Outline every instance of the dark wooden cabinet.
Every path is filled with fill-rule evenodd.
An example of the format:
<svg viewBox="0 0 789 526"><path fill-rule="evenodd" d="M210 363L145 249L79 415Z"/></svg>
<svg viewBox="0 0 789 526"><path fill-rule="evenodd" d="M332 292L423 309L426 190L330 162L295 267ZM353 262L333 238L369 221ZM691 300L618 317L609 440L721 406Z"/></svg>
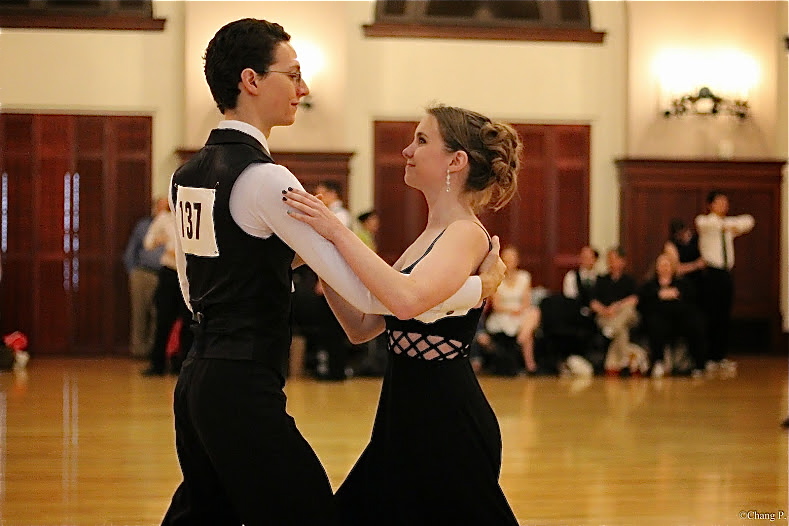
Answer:
<svg viewBox="0 0 789 526"><path fill-rule="evenodd" d="M151 142L151 118L137 116L51 115L6 113L0 115L0 171L1 177L3 278L0 287L0 329L5 333L20 329L30 337L31 352L43 354L86 354L123 352L127 345L129 316L127 278L121 260L125 245L136 221L150 211Z"/></svg>
<svg viewBox="0 0 789 526"><path fill-rule="evenodd" d="M557 125L513 124L524 144L521 170L519 174L518 193L508 205L499 211L482 213L480 218L491 233L500 237L503 246L511 244L518 248L521 256L521 266L532 274L533 284L560 291L564 273L578 264L577 257L580 248L589 243L589 203L590 127L586 125ZM393 263L425 227L427 216L427 208L421 193L407 186L403 181L405 164L401 151L411 142L417 123L404 121L376 121L375 126L375 207L381 218L381 228L378 238L379 251L385 260Z"/></svg>
<svg viewBox="0 0 789 526"><path fill-rule="evenodd" d="M648 273L668 236L668 225L672 218L679 218L692 225L696 216L706 212L706 196L711 190L718 189L728 193L731 214L752 214L757 224L751 232L735 239L736 263L732 273L735 284L734 318L745 321L754 320L765 322L762 326L770 335L765 338L771 346L776 344L781 325L780 308L780 280L781 182L784 160L685 160L621 159L616 162L619 171L621 195L620 212L620 242L627 252L631 270L637 278L643 278Z"/></svg>

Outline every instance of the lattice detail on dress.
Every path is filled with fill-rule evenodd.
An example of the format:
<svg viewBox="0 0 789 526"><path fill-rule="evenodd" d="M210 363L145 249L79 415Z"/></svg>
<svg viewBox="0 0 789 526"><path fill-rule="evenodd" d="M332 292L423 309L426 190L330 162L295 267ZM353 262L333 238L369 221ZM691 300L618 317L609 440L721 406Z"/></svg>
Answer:
<svg viewBox="0 0 789 526"><path fill-rule="evenodd" d="M389 349L396 354L401 354L418 359L439 361L467 357L469 352L469 345L465 345L460 341L449 339L442 336L438 336L392 330L388 331L389 341Z"/></svg>

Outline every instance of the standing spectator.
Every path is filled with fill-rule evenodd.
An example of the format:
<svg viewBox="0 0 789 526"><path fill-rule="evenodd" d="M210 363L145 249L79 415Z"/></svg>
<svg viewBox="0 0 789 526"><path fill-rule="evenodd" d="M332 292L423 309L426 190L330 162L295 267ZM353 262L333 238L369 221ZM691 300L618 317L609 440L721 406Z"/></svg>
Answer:
<svg viewBox="0 0 789 526"><path fill-rule="evenodd" d="M375 377L382 376L385 370L387 354L387 349L388 341L385 334L382 334L377 337L364 344L364 356L354 374L361 376L371 376ZM380 225L380 218L375 210L372 209L357 216L358 226L355 231L358 237L372 250L377 253L377 243L376 238Z"/></svg>
<svg viewBox="0 0 789 526"><path fill-rule="evenodd" d="M645 359L645 351L630 343L630 329L636 326L639 320L636 308L638 301L636 282L633 277L625 273L626 261L624 250L619 247L608 250L607 257L608 273L597 278L589 306L596 315L596 321L604 336L611 340L606 356L604 366L607 374L617 374L623 369Z"/></svg>
<svg viewBox="0 0 789 526"><path fill-rule="evenodd" d="M318 194L321 200L341 221L346 227L351 228L351 217L349 211L344 207L341 194L341 187L336 181L330 180L326 180L319 183L316 187L315 193Z"/></svg>
<svg viewBox="0 0 789 526"><path fill-rule="evenodd" d="M190 328L192 316L184 301L177 272L175 253L175 220L172 212L166 206L153 220L143 240L143 247L148 250L163 248L158 275L158 282L155 294L156 322L154 339L149 352L150 366L141 372L145 376L163 376L167 371L167 344L175 322L180 319L181 323L179 335L179 353L172 365L172 372L177 373L180 368L180 363L191 345L192 335Z"/></svg>
<svg viewBox="0 0 789 526"><path fill-rule="evenodd" d="M372 250L377 253L377 245L376 238L380 225L380 218L375 210L370 210L359 215L357 218L359 225L356 231L357 236Z"/></svg>
<svg viewBox="0 0 789 526"><path fill-rule="evenodd" d="M707 197L708 214L697 216L695 220L697 230L699 234L699 249L706 265L704 278L703 301L707 322L707 335L709 343L709 360L706 367L711 373L719 368L732 373L736 368L736 363L727 359L728 352L730 320L734 294L734 287L731 271L735 263L733 238L751 231L755 224L753 216L746 214L735 216L727 216L729 209L729 201L726 194L718 190L712 190Z"/></svg>
<svg viewBox="0 0 789 526"><path fill-rule="evenodd" d="M685 278L680 277L676 274L674 262L671 255L662 254L656 259L655 276L640 287L638 307L642 314L648 338L653 377L662 377L667 372L663 361L664 349L679 337L685 338L689 353L695 364L693 374L700 375L699 368L704 366L704 346L703 323L695 301L695 292L691 283Z"/></svg>
<svg viewBox="0 0 789 526"><path fill-rule="evenodd" d="M155 200L151 215L145 216L137 222L127 243L124 253L123 262L128 274L128 283L130 298L130 326L129 349L131 356L138 358L147 358L153 342L155 328L155 312L154 295L158 281L158 274L164 249L163 245L147 251L143 246L143 241L154 217L160 213L168 210L168 203L166 198L162 197Z"/></svg>
<svg viewBox="0 0 789 526"><path fill-rule="evenodd" d="M700 306L702 295L704 260L701 256L698 243L698 236L693 232L692 228L681 219L676 218L671 220L669 227L669 237L664 246L664 253L671 257L678 276L688 279L695 289L695 300Z"/></svg>

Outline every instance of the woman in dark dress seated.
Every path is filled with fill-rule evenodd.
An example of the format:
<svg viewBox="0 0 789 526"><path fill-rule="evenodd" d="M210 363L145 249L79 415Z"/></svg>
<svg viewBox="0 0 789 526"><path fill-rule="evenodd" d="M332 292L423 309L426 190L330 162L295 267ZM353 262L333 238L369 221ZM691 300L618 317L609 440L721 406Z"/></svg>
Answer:
<svg viewBox="0 0 789 526"><path fill-rule="evenodd" d="M314 196L301 192L286 192L294 216L308 224L334 244L363 283L394 315L385 317L358 312L326 286L326 296L352 342L370 340L385 330L389 341L389 358L370 442L336 494L341 524L351 526L404 526L469 525L514 526L518 523L498 483L503 452L498 422L476 378L468 357L483 305L464 312L451 312L433 321L414 317L444 301L478 268L493 242L475 214L487 204L498 210L515 194L521 144L517 134L509 125L494 122L479 114L458 108L440 106L429 108L415 131L413 142L404 149L406 184L421 191L428 204L427 227L391 268L333 216Z"/></svg>
<svg viewBox="0 0 789 526"><path fill-rule="evenodd" d="M656 261L654 277L643 284L639 291L638 307L642 315L648 338L653 377L662 377L665 372L663 357L665 346L674 343L681 337L686 340L689 355L694 362L693 370L699 374L705 363L704 354L705 342L701 314L695 302L695 291L692 282L677 275L672 257L667 254L661 254Z"/></svg>

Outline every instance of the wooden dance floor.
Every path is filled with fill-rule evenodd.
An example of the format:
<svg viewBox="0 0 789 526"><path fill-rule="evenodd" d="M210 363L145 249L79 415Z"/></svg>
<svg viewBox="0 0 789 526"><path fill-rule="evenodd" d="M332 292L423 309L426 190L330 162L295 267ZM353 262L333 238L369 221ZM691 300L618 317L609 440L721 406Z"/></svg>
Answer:
<svg viewBox="0 0 789 526"><path fill-rule="evenodd" d="M482 378L482 384L499 418L504 442L503 488L522 525L686 526L787 524L787 432L778 425L787 415L787 359L780 357L741 357L737 377L644 379ZM144 363L122 359L32 359L25 373L0 372L0 526L138 526L158 524L180 479L174 444L171 403L175 377L145 378L138 374ZM369 437L380 381L375 379L353 379L343 383L318 383L309 379L295 379L288 384L289 410L323 462L335 487L342 481Z"/></svg>

